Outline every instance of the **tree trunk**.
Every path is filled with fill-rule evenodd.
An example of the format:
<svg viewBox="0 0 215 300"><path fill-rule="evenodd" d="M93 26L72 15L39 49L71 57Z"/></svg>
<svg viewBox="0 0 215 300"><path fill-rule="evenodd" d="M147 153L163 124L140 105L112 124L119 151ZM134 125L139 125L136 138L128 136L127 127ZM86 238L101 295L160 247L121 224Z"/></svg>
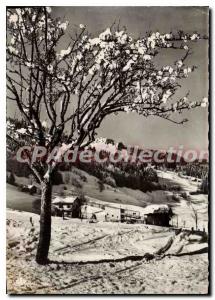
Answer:
<svg viewBox="0 0 215 300"><path fill-rule="evenodd" d="M39 264L43 264L43 265L48 263L48 255L51 237L51 203L52 191L52 187L51 183L46 181L42 183L41 190L42 191L41 198L41 203L40 224L40 231L39 240L36 257L36 262Z"/></svg>

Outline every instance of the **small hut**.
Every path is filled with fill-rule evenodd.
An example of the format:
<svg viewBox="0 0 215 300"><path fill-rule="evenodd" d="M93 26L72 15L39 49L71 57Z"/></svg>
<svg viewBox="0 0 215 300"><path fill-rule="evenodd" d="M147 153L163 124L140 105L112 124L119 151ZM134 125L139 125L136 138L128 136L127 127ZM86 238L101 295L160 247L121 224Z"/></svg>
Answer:
<svg viewBox="0 0 215 300"><path fill-rule="evenodd" d="M29 193L31 195L35 195L33 194L37 193L37 187L34 185L25 185L21 184L19 187L19 189L23 192Z"/></svg>
<svg viewBox="0 0 215 300"><path fill-rule="evenodd" d="M169 223L173 215L172 209L167 205L148 205L144 210L144 219L146 224L153 225L169 227L170 225Z"/></svg>

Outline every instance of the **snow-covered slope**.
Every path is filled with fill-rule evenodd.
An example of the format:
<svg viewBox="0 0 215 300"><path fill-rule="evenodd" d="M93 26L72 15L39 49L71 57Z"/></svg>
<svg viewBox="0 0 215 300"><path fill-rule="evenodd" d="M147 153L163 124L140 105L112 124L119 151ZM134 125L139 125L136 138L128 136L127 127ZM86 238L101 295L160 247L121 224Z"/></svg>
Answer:
<svg viewBox="0 0 215 300"><path fill-rule="evenodd" d="M90 294L94 293L101 294L106 294L110 292L115 294L124 293L132 294L145 293L177 293L181 294L188 293L207 293L208 283L208 267L207 244L201 242L198 236L184 233L177 235L170 229L153 226L110 223L103 223L91 224L77 219L63 220L57 217L53 217L52 230L52 238L49 257L52 262L47 266L40 266L36 264L35 259L39 227L39 216L28 212L7 211L7 282L8 293L54 294L61 293ZM189 256L188 254L196 251L200 254ZM182 253L182 256L174 256Z"/></svg>

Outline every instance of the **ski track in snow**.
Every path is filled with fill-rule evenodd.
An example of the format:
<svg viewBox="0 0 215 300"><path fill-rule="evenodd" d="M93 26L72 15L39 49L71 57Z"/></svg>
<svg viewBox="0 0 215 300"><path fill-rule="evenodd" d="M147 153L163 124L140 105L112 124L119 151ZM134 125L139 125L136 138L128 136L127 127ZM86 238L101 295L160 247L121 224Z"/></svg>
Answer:
<svg viewBox="0 0 215 300"><path fill-rule="evenodd" d="M54 261L46 266L39 266L34 262L39 226L39 216L25 212L7 211L7 239L8 243L7 258L7 264L8 292L17 294L28 293L42 294L46 293L51 294L141 294L177 293L181 294L190 293L202 294L207 293L208 285L208 262L207 253L193 255L173 256L155 255L162 248L167 254L176 253L179 246L186 254L188 246L192 246L191 251L207 246L206 242L201 244L197 236L193 235L188 236L183 233L176 235L171 229L152 226L121 224L120 229L117 223L105 223L89 224L77 219L64 221L60 218L53 218L53 232L50 250L50 260ZM148 260L137 256L154 252L154 259ZM32 217L34 227L30 226L29 217ZM171 248L165 249L169 242ZM131 255L139 260L130 259ZM64 253L65 246L68 252Z"/></svg>
<svg viewBox="0 0 215 300"><path fill-rule="evenodd" d="M126 224L103 222L89 224L86 220L73 219L65 220L56 217L52 217L52 238L49 258L53 262L46 266L40 266L35 263L35 257L39 227L39 216L31 213L8 210L7 215L7 283L8 293L21 294L139 294L206 294L208 290L208 265L207 242L201 240L200 236L183 232L176 235L174 229L140 224ZM194 227L192 212L187 200L181 198L180 202L172 208L179 218L179 224L186 219L186 228ZM190 195L193 205L198 211L200 226L204 225L207 231L208 216L207 211L207 195ZM183 190L189 193L196 190L197 184L188 179L182 178L172 172L163 172L159 171L158 175L181 185ZM34 227L29 223L32 216Z"/></svg>

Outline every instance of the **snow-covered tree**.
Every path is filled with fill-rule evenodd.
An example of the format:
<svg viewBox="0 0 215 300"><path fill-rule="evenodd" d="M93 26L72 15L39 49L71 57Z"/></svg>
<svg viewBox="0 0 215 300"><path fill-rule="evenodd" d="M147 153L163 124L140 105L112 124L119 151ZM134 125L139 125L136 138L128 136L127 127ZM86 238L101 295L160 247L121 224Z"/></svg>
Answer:
<svg viewBox="0 0 215 300"><path fill-rule="evenodd" d="M187 120L176 121L171 115L177 112L200 106L205 107L207 103L207 98L192 102L188 101L188 94L177 100L173 97L180 86L180 79L186 78L194 71L195 66L186 66L186 58L191 55L190 44L205 38L196 33L188 34L182 32L162 34L158 32L147 33L144 37L135 39L124 29L113 26L106 29L97 36L88 33L84 25L80 24L78 29L69 36L69 41L66 46L63 37L66 33L68 23L52 18L51 7L37 7L33 8L7 9L7 100L15 101L20 113L19 121L8 120L7 127L7 136L10 143L19 146L26 144L32 147L43 146L50 152L58 145L61 154L76 146L87 146L95 139L96 131L100 126L105 117L111 114L121 112L135 112L146 117L154 115L180 124ZM32 171L41 184L42 192L40 226L40 235L36 261L41 264L48 263L48 253L51 236L51 211L52 177L53 171L58 167L55 160L48 164L43 160L32 162L29 156L29 165ZM170 48L178 52L178 60L169 65L158 67L155 60L159 52Z"/></svg>

